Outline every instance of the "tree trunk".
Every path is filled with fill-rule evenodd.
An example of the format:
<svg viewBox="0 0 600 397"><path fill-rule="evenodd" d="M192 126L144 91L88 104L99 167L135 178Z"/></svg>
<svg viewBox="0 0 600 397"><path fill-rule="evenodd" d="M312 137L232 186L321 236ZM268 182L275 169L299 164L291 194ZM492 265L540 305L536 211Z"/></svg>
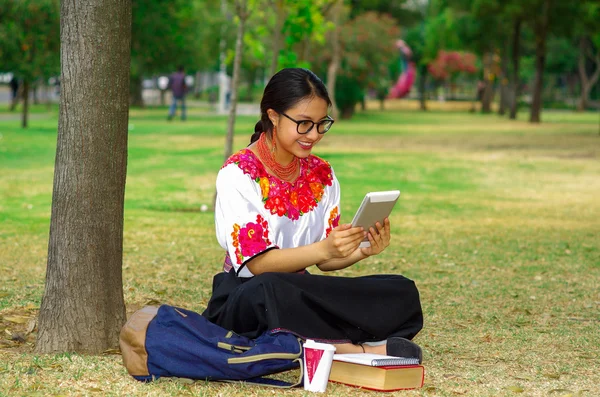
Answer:
<svg viewBox="0 0 600 397"><path fill-rule="evenodd" d="M492 53L489 52L484 55L484 85L483 94L481 100L481 113L491 113L491 104L493 100L494 94L494 89L493 85L494 81L494 77L492 73L492 69L493 57Z"/></svg>
<svg viewBox="0 0 600 397"><path fill-rule="evenodd" d="M327 69L327 88L332 104L332 118L337 119L339 115L339 111L335 99L335 85L337 77L337 72L339 68L341 53L339 38L339 18L341 10L341 5L339 4L339 0L336 0L331 8L332 20L334 27L331 31L330 40L332 53L332 57Z"/></svg>
<svg viewBox="0 0 600 397"><path fill-rule="evenodd" d="M248 16L249 17L247 0L236 0L235 5L236 13L239 18L239 22L236 40L235 55L233 69L233 74L231 84L231 95L226 140L224 154L224 162L232 155L233 149L234 130L237 107L238 99L238 92L243 46L243 38L245 30L245 26ZM213 204L212 209L215 209L217 193L215 192L213 199Z"/></svg>
<svg viewBox="0 0 600 397"><path fill-rule="evenodd" d="M513 30L512 51L512 77L510 101L510 110L509 119L516 119L518 108L519 90L520 82L519 73L520 51L521 20L517 19L514 24Z"/></svg>
<svg viewBox="0 0 600 397"><path fill-rule="evenodd" d="M581 95L577 107L577 111L584 111L587 107L591 90L600 76L600 48L596 54L591 53L592 49L588 45L588 41L586 37L581 37L579 45L580 49L578 65L578 69L581 83ZM586 67L586 57L589 51L590 52L596 68L592 75L588 78Z"/></svg>
<svg viewBox="0 0 600 397"><path fill-rule="evenodd" d="M47 83L45 83L43 84L45 100L46 108L47 111L50 111L52 106L51 97L51 93L50 95L51 89Z"/></svg>
<svg viewBox="0 0 600 397"><path fill-rule="evenodd" d="M258 68L252 68L246 71L247 90L246 94L245 99L248 103L253 101L253 95L254 85L256 78L258 70Z"/></svg>
<svg viewBox="0 0 600 397"><path fill-rule="evenodd" d="M142 76L137 76L131 75L129 85L130 105L136 107L144 107L144 102L142 94L143 85L142 84Z"/></svg>
<svg viewBox="0 0 600 397"><path fill-rule="evenodd" d="M202 87L203 89L202 82L202 74L199 70L198 72L197 70L195 78L194 91L194 98L196 99L200 99L202 92Z"/></svg>
<svg viewBox="0 0 600 397"><path fill-rule="evenodd" d="M506 39L505 45L501 54L501 66L500 87L500 99L499 103L498 114L502 116L506 113L506 110L509 105L508 100L509 93L508 86L508 47L509 43Z"/></svg>
<svg viewBox="0 0 600 397"><path fill-rule="evenodd" d="M28 126L28 114L29 108L28 110L29 100L29 80L24 78L23 83L23 88L22 92L23 98L22 122L22 128L27 128Z"/></svg>
<svg viewBox="0 0 600 397"><path fill-rule="evenodd" d="M246 21L248 17L247 0L236 0L236 12L240 20L239 22L236 41L235 53L231 92L231 99L226 141L224 157L225 162L231 155L233 148L234 129L238 99L238 93L239 81L243 48L243 39Z"/></svg>
<svg viewBox="0 0 600 397"><path fill-rule="evenodd" d="M426 97L426 84L427 70L427 66L425 65L421 65L419 69L419 77L418 88L419 92L420 110L425 111L427 110Z"/></svg>
<svg viewBox="0 0 600 397"><path fill-rule="evenodd" d="M346 106L340 109L340 115L341 119L351 119L355 111L356 106L356 102L355 104Z"/></svg>
<svg viewBox="0 0 600 397"><path fill-rule="evenodd" d="M32 93L32 98L34 106L35 105L39 105L39 90L38 90L40 82L39 83L39 78L38 80L34 82L31 89Z"/></svg>
<svg viewBox="0 0 600 397"><path fill-rule="evenodd" d="M61 88L59 121L45 289L40 310L36 351L40 353L69 352L99 353L118 346L119 332L125 320L125 309L122 285L123 218L127 152L127 138L132 0L82 0L77 2L61 1Z"/></svg>
<svg viewBox="0 0 600 397"><path fill-rule="evenodd" d="M275 4L274 4L276 17L275 22L273 41L273 50L270 69L270 76L273 76L278 70L278 65L279 53L282 47L283 33L282 31L286 17L286 14L284 4L284 0L275 0Z"/></svg>
<svg viewBox="0 0 600 397"><path fill-rule="evenodd" d="M549 20L549 16L550 0L544 0L540 17L536 19L534 31L535 31L535 69L536 69L532 96L532 100L530 114L530 123L539 123L541 120L542 96L544 65L545 67L546 47L547 31Z"/></svg>

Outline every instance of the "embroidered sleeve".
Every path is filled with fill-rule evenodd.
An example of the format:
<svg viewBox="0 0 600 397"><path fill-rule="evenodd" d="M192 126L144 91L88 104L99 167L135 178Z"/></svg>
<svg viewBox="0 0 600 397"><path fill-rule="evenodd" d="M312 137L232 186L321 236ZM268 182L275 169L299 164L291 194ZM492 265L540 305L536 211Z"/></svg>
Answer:
<svg viewBox="0 0 600 397"><path fill-rule="evenodd" d="M326 193L324 200L325 204L324 225L324 232L321 239L327 238L332 230L339 225L341 213L340 208L340 188L338 182L332 172L332 181L331 186L327 186Z"/></svg>
<svg viewBox="0 0 600 397"><path fill-rule="evenodd" d="M271 248L278 248L273 244L271 228L267 220L267 215L262 200L261 187L241 171L236 165L232 164L221 169L217 177L217 197L215 209L215 218L216 234L220 245L227 251L232 266L242 277L249 277L253 275L244 265L247 261Z"/></svg>

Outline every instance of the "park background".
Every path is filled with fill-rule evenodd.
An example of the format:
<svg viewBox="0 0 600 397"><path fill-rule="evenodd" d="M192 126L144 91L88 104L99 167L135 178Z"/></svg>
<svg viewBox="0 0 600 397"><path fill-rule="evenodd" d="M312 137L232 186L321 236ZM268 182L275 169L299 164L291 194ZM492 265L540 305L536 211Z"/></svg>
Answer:
<svg viewBox="0 0 600 397"><path fill-rule="evenodd" d="M339 272L348 276L394 272L415 280L421 292L426 323L416 340L425 350L426 386L405 395L599 395L600 247L600 197L600 7L597 1L528 0L332 1L321 0L189 1L82 1L81 8L107 25L130 17L132 27L111 42L99 34L70 34L64 28L78 11L54 0L24 1L0 0L0 216L0 395L306 395L303 390L281 391L215 383L163 380L146 386L130 379L111 337L76 340L88 313L107 311L106 300L81 290L120 296L128 314L146 304L168 303L201 312L209 298L212 275L220 270L223 254L214 237L212 205L215 175L227 154L246 146L258 116L259 97L268 78L282 67L300 66L312 68L334 93L336 124L314 152L331 162L342 185L342 221L348 221L366 191L400 188L403 196L392 217L394 240L387 252ZM82 271L56 292L75 305L53 340L39 341L39 317L43 311L59 319L60 304L44 309L42 299L48 284L60 282L61 272L46 275L47 265L69 273L68 262L47 255L53 248L49 233L56 180L54 174L57 151L70 135L60 133L69 114L85 137L102 136L109 127L126 139L127 182L121 216L122 254L111 254L109 273L118 273L122 290L106 288L93 277L103 265L66 251ZM67 66L82 67L60 57L61 44L86 41L87 60L101 59L117 47L123 62L80 77L87 84L82 96L65 97L76 85L59 84ZM166 120L171 97L163 81L180 65L185 66L190 86L187 121ZM105 97L122 87L128 110L124 123L112 123L98 115ZM332 384L327 393L338 396L373 394ZM127 84L113 85L109 76L126 68ZM13 76L19 80L19 96L12 102L8 85ZM388 98L397 89L402 98Z"/></svg>

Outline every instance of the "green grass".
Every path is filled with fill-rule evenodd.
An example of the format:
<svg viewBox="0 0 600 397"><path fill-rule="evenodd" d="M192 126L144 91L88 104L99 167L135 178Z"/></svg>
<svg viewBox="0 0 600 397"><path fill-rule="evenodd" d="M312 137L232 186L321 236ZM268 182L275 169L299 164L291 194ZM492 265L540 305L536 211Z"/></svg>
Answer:
<svg viewBox="0 0 600 397"><path fill-rule="evenodd" d="M427 113L402 109L358 113L352 121L339 121L314 152L331 161L342 186L342 221L349 221L366 191L399 188L403 193L391 219L394 238L388 251L339 272L348 276L393 272L414 279L420 289L426 324L416 340L424 347L427 373L424 389L402 393L408 395L560 396L600 394L600 239L600 142L598 113L544 112L542 125L527 124L523 113L518 121L439 108ZM36 331L25 336L25 342L11 341L11 335L22 333L37 315L43 291L58 116L37 110L28 130L19 129L19 120L0 112L0 395L91 395L310 395L302 390L283 391L203 382L192 384L167 379L150 385L138 384L127 375L117 355L85 356L74 354L39 356L32 352ZM212 275L219 271L222 254L214 236L213 214L198 211L201 205L211 203L216 173L222 163L226 118L209 115L204 108L192 108L187 123L165 121L166 108L132 109L130 124L128 170L125 209L124 261L124 290L129 312L153 300L201 311L210 297ZM245 147L257 118L245 116L237 120L235 149ZM373 393L331 384L328 393L334 396L365 396Z"/></svg>

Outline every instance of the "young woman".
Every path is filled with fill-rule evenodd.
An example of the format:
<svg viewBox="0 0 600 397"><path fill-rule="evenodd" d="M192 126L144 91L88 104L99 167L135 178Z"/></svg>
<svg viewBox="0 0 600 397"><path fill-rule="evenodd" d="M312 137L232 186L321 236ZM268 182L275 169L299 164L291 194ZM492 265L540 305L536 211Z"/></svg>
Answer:
<svg viewBox="0 0 600 397"><path fill-rule="evenodd" d="M315 74L306 69L292 68L282 70L272 77L265 89L261 104L261 119L257 124L249 146L231 156L218 173L215 218L217 239L226 252L223 272L215 276L213 283L213 295L203 315L216 324L248 337L256 337L267 330L280 329L305 337L335 344L338 353L368 352L421 358L421 348L410 340L422 329L423 320L418 292L413 281L399 275L377 275L353 278L312 275L307 270L313 265L324 271L340 270L384 250L390 243L390 223L388 219L367 231L347 224L340 225L340 187L330 164L310 153L335 122L328 114L331 103L325 86ZM358 248L366 233L371 244L371 248Z"/></svg>

